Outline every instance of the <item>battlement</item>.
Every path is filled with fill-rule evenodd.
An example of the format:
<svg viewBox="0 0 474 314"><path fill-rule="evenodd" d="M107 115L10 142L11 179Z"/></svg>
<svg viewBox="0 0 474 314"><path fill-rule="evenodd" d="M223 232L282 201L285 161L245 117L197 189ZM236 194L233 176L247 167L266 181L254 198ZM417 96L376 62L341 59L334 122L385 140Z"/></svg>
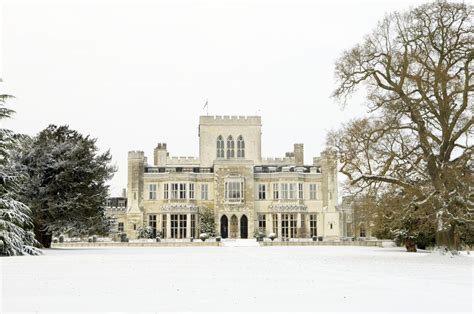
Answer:
<svg viewBox="0 0 474 314"><path fill-rule="evenodd" d="M128 154L128 159L142 159L146 158L144 156L144 152L142 151L129 151Z"/></svg>
<svg viewBox="0 0 474 314"><path fill-rule="evenodd" d="M263 158L262 160L262 164L267 165L291 165L295 164L295 158L293 157L284 157L280 158L276 157L278 158Z"/></svg>
<svg viewBox="0 0 474 314"><path fill-rule="evenodd" d="M199 165L199 158L191 156L175 156L171 157L168 157L167 160L166 164L169 165Z"/></svg>
<svg viewBox="0 0 474 314"><path fill-rule="evenodd" d="M200 116L200 124L203 125L252 125L261 126L261 116L230 116L226 115L224 116Z"/></svg>
<svg viewBox="0 0 474 314"><path fill-rule="evenodd" d="M167 144L165 143L158 143L156 149L165 150L167 150Z"/></svg>

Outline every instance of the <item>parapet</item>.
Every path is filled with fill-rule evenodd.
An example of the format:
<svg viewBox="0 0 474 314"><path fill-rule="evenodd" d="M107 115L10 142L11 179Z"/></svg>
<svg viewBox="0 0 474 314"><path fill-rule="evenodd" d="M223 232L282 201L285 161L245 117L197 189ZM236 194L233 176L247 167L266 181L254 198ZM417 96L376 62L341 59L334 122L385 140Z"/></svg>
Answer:
<svg viewBox="0 0 474 314"><path fill-rule="evenodd" d="M261 116L200 116L200 125L252 125L261 126Z"/></svg>
<svg viewBox="0 0 474 314"><path fill-rule="evenodd" d="M158 143L156 149L165 150L167 150L167 144L165 143Z"/></svg>
<svg viewBox="0 0 474 314"><path fill-rule="evenodd" d="M129 151L128 154L128 159L144 159L144 152L142 151Z"/></svg>

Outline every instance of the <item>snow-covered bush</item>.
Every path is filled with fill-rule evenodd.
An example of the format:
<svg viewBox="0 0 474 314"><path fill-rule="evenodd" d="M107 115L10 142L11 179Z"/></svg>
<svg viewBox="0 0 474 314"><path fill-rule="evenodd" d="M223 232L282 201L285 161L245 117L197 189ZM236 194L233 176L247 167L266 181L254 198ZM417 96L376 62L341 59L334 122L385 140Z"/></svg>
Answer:
<svg viewBox="0 0 474 314"><path fill-rule="evenodd" d="M277 237L276 233L270 233L268 236L268 238L272 241Z"/></svg>
<svg viewBox="0 0 474 314"><path fill-rule="evenodd" d="M199 236L199 237L203 242L208 239L209 239L209 235L206 233L201 233Z"/></svg>
<svg viewBox="0 0 474 314"><path fill-rule="evenodd" d="M153 239L153 230L150 226L144 227L141 226L137 228L137 235L138 239Z"/></svg>
<svg viewBox="0 0 474 314"><path fill-rule="evenodd" d="M127 234L125 233L121 233L120 236L120 242L128 242Z"/></svg>

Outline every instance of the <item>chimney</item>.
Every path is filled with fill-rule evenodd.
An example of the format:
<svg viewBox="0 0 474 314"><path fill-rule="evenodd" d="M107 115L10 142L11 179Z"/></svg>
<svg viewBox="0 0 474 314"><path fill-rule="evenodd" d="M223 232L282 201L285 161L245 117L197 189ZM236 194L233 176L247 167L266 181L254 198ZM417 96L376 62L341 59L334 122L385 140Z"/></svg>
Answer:
<svg viewBox="0 0 474 314"><path fill-rule="evenodd" d="M166 165L168 153L167 152L167 144L165 143L158 143L156 148L154 150L154 165L157 166L162 166Z"/></svg>
<svg viewBox="0 0 474 314"><path fill-rule="evenodd" d="M304 144L298 143L296 144L294 144L294 150L295 164L298 166L303 166L304 164Z"/></svg>

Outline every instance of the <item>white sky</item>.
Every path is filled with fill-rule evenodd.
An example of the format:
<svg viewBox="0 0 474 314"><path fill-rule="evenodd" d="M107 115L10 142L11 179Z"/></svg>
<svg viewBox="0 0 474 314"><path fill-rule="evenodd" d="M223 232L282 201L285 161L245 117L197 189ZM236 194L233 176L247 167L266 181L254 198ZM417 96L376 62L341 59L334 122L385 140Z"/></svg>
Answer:
<svg viewBox="0 0 474 314"><path fill-rule="evenodd" d="M343 110L330 96L334 88L334 62L345 49L349 49L373 29L386 12L407 9L420 1L209 1L9 1L2 2L2 62L0 74L4 81L1 91L17 97L8 105L18 113L3 125L17 132L34 135L49 124L67 124L72 128L97 138L101 150L111 149L115 164L120 168L111 183L112 195L118 195L127 182L127 150L143 150L150 160L157 142L167 142L171 156L198 156L198 122L205 100L209 98L209 115L262 115L262 153L264 157L282 157L297 142L304 143L306 164L323 149L327 131L354 117L366 113L357 98Z"/></svg>

